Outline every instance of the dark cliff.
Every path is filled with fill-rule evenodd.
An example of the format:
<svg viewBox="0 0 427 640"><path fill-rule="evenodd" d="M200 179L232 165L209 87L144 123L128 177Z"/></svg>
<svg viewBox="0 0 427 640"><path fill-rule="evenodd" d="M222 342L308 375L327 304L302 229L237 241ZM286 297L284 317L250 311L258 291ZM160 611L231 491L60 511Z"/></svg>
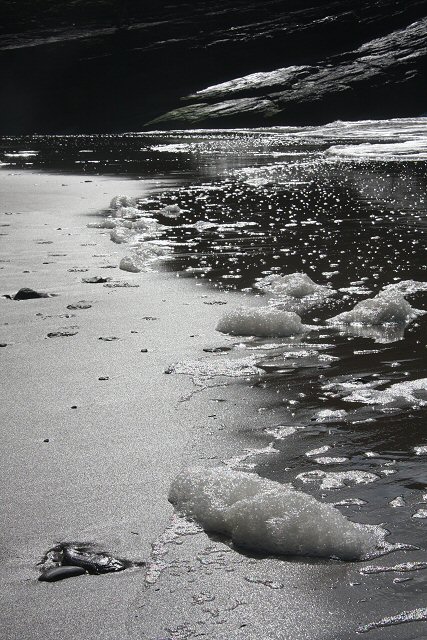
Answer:
<svg viewBox="0 0 427 640"><path fill-rule="evenodd" d="M317 124L337 119L380 118L421 115L427 112L426 80L427 60L427 0L226 0L187 2L93 0L68 2L49 0L3 0L0 10L0 79L1 83L0 130L3 134L42 132L110 132L140 130L149 122L151 127L260 126L283 124Z"/></svg>

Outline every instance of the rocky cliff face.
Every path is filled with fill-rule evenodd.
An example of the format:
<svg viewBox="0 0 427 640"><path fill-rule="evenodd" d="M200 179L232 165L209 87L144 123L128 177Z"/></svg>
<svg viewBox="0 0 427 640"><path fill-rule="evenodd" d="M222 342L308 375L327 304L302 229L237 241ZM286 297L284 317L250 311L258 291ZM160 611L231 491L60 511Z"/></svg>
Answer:
<svg viewBox="0 0 427 640"><path fill-rule="evenodd" d="M0 106L0 125L3 133L141 130L148 122L151 127L260 126L283 124L317 124L337 119L374 118L421 115L427 112L425 82L427 67L427 0L245 0L201 0L197 2L123 2L112 8L112 3L100 0L91 4L92 10L87 20L78 2L79 12L74 14L68 2L66 12L59 12L60 3L54 3L55 11L46 14L39 9L36 23L30 21L32 3L27 6L28 16L3 21L3 31L0 35L0 76L2 91Z"/></svg>

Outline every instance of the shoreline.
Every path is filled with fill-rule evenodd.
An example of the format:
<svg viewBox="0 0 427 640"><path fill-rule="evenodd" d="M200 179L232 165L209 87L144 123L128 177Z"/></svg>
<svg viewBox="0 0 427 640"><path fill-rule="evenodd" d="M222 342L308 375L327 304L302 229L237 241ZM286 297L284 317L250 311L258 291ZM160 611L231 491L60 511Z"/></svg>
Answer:
<svg viewBox="0 0 427 640"><path fill-rule="evenodd" d="M143 196L152 190L171 189L171 180L123 180L115 177L41 173L0 170L3 195L2 230L1 295L14 293L23 286L57 295L34 300L14 301L0 297L3 313L0 337L4 376L3 430L1 436L5 484L0 498L4 521L1 568L2 627L8 640L80 640L130 638L152 640L176 640L203 636L213 640L267 639L318 640L354 640L361 623L367 622L372 640L385 637L371 622L404 608L401 590L382 598L389 588L387 575L361 580L361 563L308 558L256 556L234 548L220 538L182 527L167 499L170 483L182 466L238 463L255 454L271 453L271 423L286 424L283 401L249 378L235 378L224 384L220 376L198 387L197 372L201 357L221 363L222 358L203 353L203 348L236 345L235 356L249 354L236 339L214 331L218 317L241 302L262 303L262 298L242 293L221 291L167 271L132 273L120 271L117 266L130 246L111 243L108 230L86 227L115 195ZM37 564L48 549L61 542L92 542L117 557L148 564L117 573L66 580L52 584L38 582ZM131 286L114 288L82 282L82 278L99 275ZM423 622L400 626L395 639L409 640ZM92 306L84 309L67 308L84 299ZM404 551L393 554L393 563L407 560ZM410 558L422 560L422 549Z"/></svg>

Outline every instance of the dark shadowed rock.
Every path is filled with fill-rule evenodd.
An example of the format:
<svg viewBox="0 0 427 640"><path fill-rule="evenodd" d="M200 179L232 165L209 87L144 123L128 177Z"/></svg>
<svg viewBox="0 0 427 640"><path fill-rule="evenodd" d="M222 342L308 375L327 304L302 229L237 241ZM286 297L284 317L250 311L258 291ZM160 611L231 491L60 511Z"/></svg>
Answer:
<svg viewBox="0 0 427 640"><path fill-rule="evenodd" d="M62 565L76 565L82 568L92 574L98 574L116 572L121 571L129 567L131 563L117 559L105 553L96 553L87 548L81 547L67 546L63 548L62 557Z"/></svg>
<svg viewBox="0 0 427 640"><path fill-rule="evenodd" d="M99 550L94 543L87 543L71 542L69 543L61 543L52 548L47 551L40 564L42 568L42 572L40 580L49 581L53 581L58 580L75 575L81 575L86 572L94 575L122 571L128 568L146 566L144 561L134 562L116 558L108 553Z"/></svg>
<svg viewBox="0 0 427 640"><path fill-rule="evenodd" d="M39 292L34 290L30 288L21 288L13 297L14 300L23 300L39 298L45 298L49 297L49 294L43 292Z"/></svg>

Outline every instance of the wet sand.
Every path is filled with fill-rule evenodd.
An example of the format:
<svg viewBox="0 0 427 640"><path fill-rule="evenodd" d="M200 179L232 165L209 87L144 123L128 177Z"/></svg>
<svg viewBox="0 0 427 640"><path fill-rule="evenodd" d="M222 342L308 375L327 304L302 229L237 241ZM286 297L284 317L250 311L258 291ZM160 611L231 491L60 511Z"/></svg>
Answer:
<svg viewBox="0 0 427 640"><path fill-rule="evenodd" d="M154 185L140 181L93 177L89 183L81 176L40 174L0 171L1 205L1 239L1 294L11 294L26 286L58 296L17 302L0 297L2 317L0 333L2 368L2 475L1 610L3 638L57 638L82 639L123 637L136 594L142 589L145 570L136 568L116 574L75 578L52 584L38 583L38 561L58 541L94 541L117 556L140 562L148 560L151 544L167 525L172 512L166 497L171 478L179 469L198 419L197 408L179 400L193 389L189 378L163 374L172 362L198 355L203 347L223 341L214 330L221 307L203 305L216 296L189 281L159 273L130 274L104 266L117 266L126 249L111 243L108 232L86 228L90 214L106 207L114 194L141 195ZM84 284L81 278L96 275L139 286L130 288L107 288L100 284ZM68 310L67 306L83 299L93 306L83 310ZM65 330L75 335L48 338L47 334ZM98 338L115 336L119 340L105 341Z"/></svg>

